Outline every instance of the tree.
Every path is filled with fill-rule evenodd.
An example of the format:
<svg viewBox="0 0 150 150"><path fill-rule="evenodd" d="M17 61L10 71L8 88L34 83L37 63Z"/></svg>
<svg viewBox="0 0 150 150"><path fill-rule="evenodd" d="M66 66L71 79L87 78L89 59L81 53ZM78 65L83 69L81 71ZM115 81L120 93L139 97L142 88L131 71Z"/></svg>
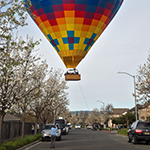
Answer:
<svg viewBox="0 0 150 150"><path fill-rule="evenodd" d="M136 114L128 111L124 116L126 120L127 127L129 127L129 124L131 124L135 121L136 121L135 115Z"/></svg>
<svg viewBox="0 0 150 150"><path fill-rule="evenodd" d="M43 126L47 123L48 119L50 119L50 122L49 123L53 122L53 118L50 118L50 110L46 107L41 113L40 118L43 123L44 123Z"/></svg>
<svg viewBox="0 0 150 150"><path fill-rule="evenodd" d="M66 91L65 91L68 87L66 86L66 82L62 77L62 71L61 73L60 69L56 70L51 69L47 75L46 79L45 80L41 86L41 88L40 86L41 91L40 95L34 96L32 99L32 100L29 105L29 111L30 115L34 116L36 118L35 127L35 133L36 135L37 123L38 121L42 112L43 112L46 107L49 107L50 115L52 111L54 116L59 112L60 114L64 109L67 104L68 106L68 101Z"/></svg>
<svg viewBox="0 0 150 150"><path fill-rule="evenodd" d="M122 126L127 125L128 128L129 124L131 124L136 120L135 115L136 114L128 111L125 115L123 115L118 118L113 118L112 121L113 124L121 124L124 125Z"/></svg>
<svg viewBox="0 0 150 150"><path fill-rule="evenodd" d="M60 116L66 119L67 120L69 120L70 116L70 113L68 109L67 110L68 101L65 97L63 98L64 97L60 98L55 97L51 100L54 101L50 104L52 105L47 105L44 110L40 117L44 124L47 122L50 123L56 121L54 120Z"/></svg>
<svg viewBox="0 0 150 150"><path fill-rule="evenodd" d="M6 44L7 46L8 39L12 42L12 37L14 29L16 29L20 26L22 27L28 24L26 22L27 16L28 8L25 7L23 1L13 0L2 0L0 3L0 47L1 49L5 49ZM29 0L27 0L28 6L32 5L31 4ZM15 41L14 42L15 44Z"/></svg>
<svg viewBox="0 0 150 150"><path fill-rule="evenodd" d="M137 77L136 86L137 96L136 94L137 101L139 101L141 103L150 102L150 53L147 58L146 64L145 62L144 65L140 65L138 71L138 75L135 77Z"/></svg>
<svg viewBox="0 0 150 150"><path fill-rule="evenodd" d="M23 66L26 62L26 60L24 60L24 56L29 53L30 53L30 50L34 48L34 46L38 44L38 42L33 42L33 40L30 40L26 42L20 38L16 36L15 40L12 40L8 39L6 48L4 45L3 50L0 51L0 132L2 126L3 118L7 111L22 98L21 91L22 91L24 87L23 85L26 80L30 80L28 79L28 75L25 76L25 72ZM22 94L25 96L25 93ZM26 95L28 94L27 92Z"/></svg>
<svg viewBox="0 0 150 150"><path fill-rule="evenodd" d="M73 126L74 125L78 122L78 119L79 121L78 116L74 115L70 118L70 122Z"/></svg>
<svg viewBox="0 0 150 150"><path fill-rule="evenodd" d="M1 142L1 132L4 115L6 114L7 110L9 110L16 101L17 99L16 100L17 93L16 95L15 89L16 85L20 82L18 77L15 73L15 76L14 73L17 69L17 67L23 63L23 60L18 57L21 57L16 55L19 54L19 50L26 51L28 47L26 45L24 48L24 41L20 39L17 36L16 38L13 36L14 32L12 32L20 26L28 25L25 22L25 21L27 17L27 11L28 9L24 7L24 3L22 1L12 0L2 0L0 3L0 144ZM27 4L30 5L30 3Z"/></svg>
<svg viewBox="0 0 150 150"><path fill-rule="evenodd" d="M112 104L107 104L105 108L104 107L104 111L101 111L101 115L105 124L108 124L109 119L111 118L113 106Z"/></svg>
<svg viewBox="0 0 150 150"><path fill-rule="evenodd" d="M84 126L84 122L83 117L84 119L84 115L83 111L80 111L79 116L79 124L82 126Z"/></svg>
<svg viewBox="0 0 150 150"><path fill-rule="evenodd" d="M72 118L71 113L67 107L65 108L64 109L61 114L61 115L66 121L66 123L69 123L70 121L71 116ZM60 117L60 114L59 115Z"/></svg>
<svg viewBox="0 0 150 150"><path fill-rule="evenodd" d="M83 126L86 126L86 121L89 115L90 114L86 111L83 115L82 119L83 121Z"/></svg>
<svg viewBox="0 0 150 150"><path fill-rule="evenodd" d="M24 127L26 118L26 114L28 113L29 106L31 102L35 97L39 97L40 99L41 88L43 81L46 75L47 67L47 65L45 61L44 61L39 65L38 66L37 60L39 60L39 58L32 55L33 48L22 54L21 56L23 57L24 63L21 65L20 65L18 70L21 72L18 72L19 76L21 82L20 83L16 89L17 95L16 100L17 98L16 104L12 107L16 107L16 112L20 112L21 113L22 125L22 139L24 136Z"/></svg>
<svg viewBox="0 0 150 150"><path fill-rule="evenodd" d="M96 108L94 108L92 112L88 117L86 121L86 125L87 124L100 123L101 121L101 116L99 110Z"/></svg>

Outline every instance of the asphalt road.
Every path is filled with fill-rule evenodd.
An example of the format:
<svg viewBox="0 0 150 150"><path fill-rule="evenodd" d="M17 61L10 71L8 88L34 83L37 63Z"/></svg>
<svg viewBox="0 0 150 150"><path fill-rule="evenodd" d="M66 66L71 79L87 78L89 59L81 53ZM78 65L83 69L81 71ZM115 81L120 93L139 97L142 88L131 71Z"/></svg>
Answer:
<svg viewBox="0 0 150 150"><path fill-rule="evenodd" d="M68 135L66 135L62 136L62 140L60 141L56 141L56 146L55 150L150 150L150 145L145 144L144 142L134 145L133 143L129 143L127 142L127 138L126 136L118 135L116 132L94 131L86 129L77 130L73 129L71 130L70 131ZM33 144L19 150L50 150L50 141L46 141L44 142L40 141Z"/></svg>

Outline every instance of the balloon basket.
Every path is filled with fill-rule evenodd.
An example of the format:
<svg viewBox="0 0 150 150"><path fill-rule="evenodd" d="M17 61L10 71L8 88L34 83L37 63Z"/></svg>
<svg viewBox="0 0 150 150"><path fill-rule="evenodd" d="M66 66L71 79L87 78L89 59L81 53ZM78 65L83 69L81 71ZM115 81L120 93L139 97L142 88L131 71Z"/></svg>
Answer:
<svg viewBox="0 0 150 150"><path fill-rule="evenodd" d="M68 81L77 81L81 80L81 75L79 74L69 74L65 75L65 80Z"/></svg>

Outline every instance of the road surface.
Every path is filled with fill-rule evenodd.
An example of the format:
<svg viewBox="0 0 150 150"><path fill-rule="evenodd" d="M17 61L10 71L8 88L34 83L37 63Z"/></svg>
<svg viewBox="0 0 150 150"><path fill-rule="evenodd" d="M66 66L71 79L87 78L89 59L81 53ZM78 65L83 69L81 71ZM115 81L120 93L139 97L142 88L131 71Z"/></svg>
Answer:
<svg viewBox="0 0 150 150"><path fill-rule="evenodd" d="M56 141L56 143L55 150L150 150L150 145L148 145L143 142L135 145L132 143L128 143L127 141L127 137L125 136L119 135L115 132L114 131L110 132L102 131L93 131L89 129L77 129L79 130L71 129L68 135L63 135L61 141ZM50 150L50 141L44 141L46 142L39 141L34 144L26 146L26 147L19 149L20 150Z"/></svg>

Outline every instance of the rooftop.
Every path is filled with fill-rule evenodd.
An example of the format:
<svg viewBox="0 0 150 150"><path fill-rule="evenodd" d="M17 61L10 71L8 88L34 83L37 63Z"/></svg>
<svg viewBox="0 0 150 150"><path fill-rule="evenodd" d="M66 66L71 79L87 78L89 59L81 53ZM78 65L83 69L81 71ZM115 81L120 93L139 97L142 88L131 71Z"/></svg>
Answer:
<svg viewBox="0 0 150 150"><path fill-rule="evenodd" d="M11 114L7 113L6 114L4 117L4 121L20 121L20 118L17 117Z"/></svg>
<svg viewBox="0 0 150 150"><path fill-rule="evenodd" d="M121 115L126 112L129 111L129 108L113 108L112 110L113 114L117 115Z"/></svg>

